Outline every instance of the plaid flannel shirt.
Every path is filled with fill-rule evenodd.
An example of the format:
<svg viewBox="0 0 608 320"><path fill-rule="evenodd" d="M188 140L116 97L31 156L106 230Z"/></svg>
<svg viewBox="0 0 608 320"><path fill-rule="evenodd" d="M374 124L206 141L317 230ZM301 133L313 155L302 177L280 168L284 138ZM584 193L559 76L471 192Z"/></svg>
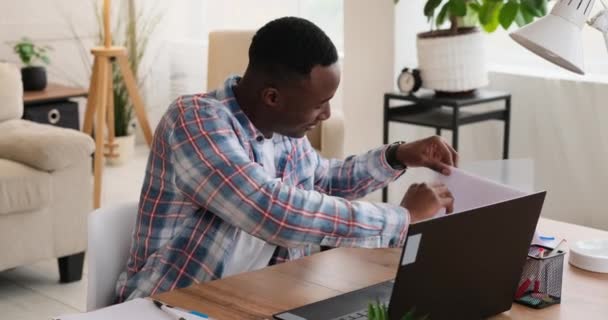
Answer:
<svg viewBox="0 0 608 320"><path fill-rule="evenodd" d="M120 275L117 285L117 300L121 301L162 292L220 278L239 229L277 246L270 264L298 258L311 253L311 245L359 247L394 247L403 245L409 221L405 209L394 205L353 200L385 186L404 172L390 168L385 158L386 146L343 160L321 158L306 138L296 139L274 134L276 177L269 176L261 165L262 136L239 107L232 89L240 78L230 76L222 89L210 93L179 97L170 107L157 126L148 162L126 271Z"/></svg>

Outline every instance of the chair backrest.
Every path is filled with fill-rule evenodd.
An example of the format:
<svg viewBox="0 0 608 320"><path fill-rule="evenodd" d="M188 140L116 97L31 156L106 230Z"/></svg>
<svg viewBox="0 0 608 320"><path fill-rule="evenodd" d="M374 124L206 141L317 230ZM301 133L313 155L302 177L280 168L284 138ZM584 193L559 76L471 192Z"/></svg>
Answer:
<svg viewBox="0 0 608 320"><path fill-rule="evenodd" d="M20 119L23 114L23 88L20 71L15 65L0 62L0 122L7 120Z"/></svg>
<svg viewBox="0 0 608 320"><path fill-rule="evenodd" d="M248 51L255 31L247 30L218 30L209 33L208 56L207 81L207 91L211 91L221 87L228 76L232 74L242 75L246 69L248 62Z"/></svg>
<svg viewBox="0 0 608 320"><path fill-rule="evenodd" d="M88 219L88 238L87 261L88 265L87 312L110 305L114 302L116 282L120 274L126 267L137 216L138 202L129 202L113 206L103 207L90 213Z"/></svg>

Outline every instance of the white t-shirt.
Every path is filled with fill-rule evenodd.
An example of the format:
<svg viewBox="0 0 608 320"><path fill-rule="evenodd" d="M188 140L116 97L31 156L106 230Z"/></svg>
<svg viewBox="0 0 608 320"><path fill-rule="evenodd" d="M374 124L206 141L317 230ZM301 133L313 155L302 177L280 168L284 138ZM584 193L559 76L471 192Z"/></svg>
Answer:
<svg viewBox="0 0 608 320"><path fill-rule="evenodd" d="M242 230L238 230L236 236L236 242L231 255L226 263L222 277L226 277L232 275L255 270L260 269L267 266L277 246L268 243L247 233ZM275 156L273 138L268 139L264 139L262 164L264 168L271 177L276 177Z"/></svg>

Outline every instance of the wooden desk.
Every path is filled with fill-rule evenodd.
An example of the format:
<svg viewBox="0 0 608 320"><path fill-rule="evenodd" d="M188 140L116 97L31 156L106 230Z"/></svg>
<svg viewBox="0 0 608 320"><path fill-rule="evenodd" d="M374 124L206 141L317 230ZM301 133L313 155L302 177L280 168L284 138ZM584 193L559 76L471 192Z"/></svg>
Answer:
<svg viewBox="0 0 608 320"><path fill-rule="evenodd" d="M204 312L217 319L270 319L272 314L365 287L394 277L400 254L400 249L349 249L342 248L323 252L312 256L264 269L165 293L153 297L180 307ZM565 262L561 305L556 305L538 311L514 303L511 310L492 319L603 319L608 319L608 274L591 273L569 265L566 257ZM608 232L541 218L538 229L545 233L565 238L571 243L577 240L593 238L608 238Z"/></svg>

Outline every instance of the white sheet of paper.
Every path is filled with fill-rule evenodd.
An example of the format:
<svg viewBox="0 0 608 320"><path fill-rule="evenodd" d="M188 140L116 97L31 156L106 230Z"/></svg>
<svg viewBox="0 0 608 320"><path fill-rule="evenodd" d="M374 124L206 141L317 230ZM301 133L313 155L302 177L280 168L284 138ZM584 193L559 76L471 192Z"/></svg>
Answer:
<svg viewBox="0 0 608 320"><path fill-rule="evenodd" d="M527 195L528 193L473 174L457 168L452 168L452 173L448 177L437 173L434 180L445 184L454 197L454 213L457 213L509 200ZM445 209L438 213L437 217L445 215Z"/></svg>
<svg viewBox="0 0 608 320"><path fill-rule="evenodd" d="M148 299L138 298L119 304L86 313L64 315L52 318L54 320L131 320L136 319L159 320L169 320L174 318L169 315L155 306L152 301ZM187 320L200 320L207 319L195 315L177 310L174 310L182 317Z"/></svg>

